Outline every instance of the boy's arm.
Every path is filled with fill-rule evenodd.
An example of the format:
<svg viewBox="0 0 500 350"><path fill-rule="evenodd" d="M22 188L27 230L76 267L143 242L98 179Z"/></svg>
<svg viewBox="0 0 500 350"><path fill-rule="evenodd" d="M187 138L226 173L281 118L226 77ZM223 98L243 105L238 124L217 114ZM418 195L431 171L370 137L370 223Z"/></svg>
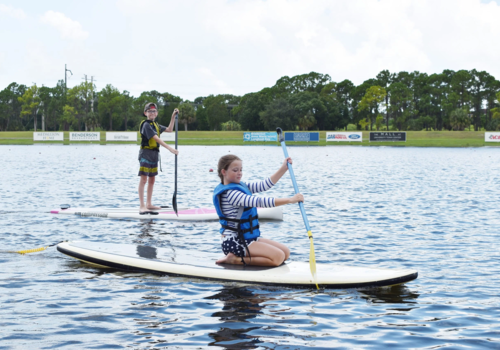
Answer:
<svg viewBox="0 0 500 350"><path fill-rule="evenodd" d="M175 115L179 112L177 108L176 109L175 108L171 117L171 120L168 127L167 127L165 131L168 132L172 132L173 130L175 119Z"/></svg>
<svg viewBox="0 0 500 350"><path fill-rule="evenodd" d="M153 138L157 143L161 145L167 149L172 153L177 155L179 152L179 151L171 147L162 140L156 135L154 135Z"/></svg>

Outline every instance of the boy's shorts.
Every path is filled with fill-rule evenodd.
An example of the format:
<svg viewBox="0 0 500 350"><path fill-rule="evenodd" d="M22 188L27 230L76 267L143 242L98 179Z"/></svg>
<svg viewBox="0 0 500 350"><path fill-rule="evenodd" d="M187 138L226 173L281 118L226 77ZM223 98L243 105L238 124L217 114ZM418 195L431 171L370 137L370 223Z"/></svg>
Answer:
<svg viewBox="0 0 500 350"><path fill-rule="evenodd" d="M152 150L145 149L141 149L139 153L139 157L138 158L140 163L140 167L139 171L138 176L144 175L149 177L153 177L158 175L158 156L159 152Z"/></svg>

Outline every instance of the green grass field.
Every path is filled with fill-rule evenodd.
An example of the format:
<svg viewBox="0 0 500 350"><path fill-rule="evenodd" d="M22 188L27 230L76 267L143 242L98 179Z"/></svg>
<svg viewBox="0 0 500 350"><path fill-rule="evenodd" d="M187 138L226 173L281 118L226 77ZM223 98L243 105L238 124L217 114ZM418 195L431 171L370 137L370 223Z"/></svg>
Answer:
<svg viewBox="0 0 500 350"><path fill-rule="evenodd" d="M469 147L500 146L500 142L484 142L484 131L407 131L407 142L369 142L369 131L363 131L363 142L326 142L326 131L320 131L320 142L287 142L287 145L334 146L352 145L359 146L388 146L411 147ZM279 144L276 142L243 142L243 131L179 131L178 136L178 145L238 145ZM69 144L69 132L64 133L64 141L33 141L33 132L0 132L0 145L31 145L35 143L50 143ZM105 142L105 131L101 133L101 140L98 144L115 143L131 143L129 142ZM72 141L71 144L82 143L98 143L87 141Z"/></svg>

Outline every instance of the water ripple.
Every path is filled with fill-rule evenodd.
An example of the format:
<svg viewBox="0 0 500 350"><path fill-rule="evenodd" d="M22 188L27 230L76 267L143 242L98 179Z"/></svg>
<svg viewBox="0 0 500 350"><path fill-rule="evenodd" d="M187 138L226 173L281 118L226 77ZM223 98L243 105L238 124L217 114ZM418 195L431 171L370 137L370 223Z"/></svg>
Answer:
<svg viewBox="0 0 500 350"><path fill-rule="evenodd" d="M363 147L289 147L300 191L306 196L305 206L313 232L318 262L381 267L405 267L419 270L419 278L404 286L377 288L315 291L274 288L100 269L69 259L51 247L40 253L24 255L0 253L1 272L0 277L0 349L124 349L196 349L210 347L222 349L372 349L447 348L500 349L500 299L498 295L500 280L498 232L499 214L500 155L495 148L470 149ZM31 146L0 146L0 161L3 165L0 187L0 234L4 251L28 249L68 240L141 244L174 249L194 249L200 252L220 253L217 223L179 223L145 220L60 217L48 213L62 203L69 203L74 207L137 206L137 147L125 145L35 145ZM228 153L238 154L244 161L245 179L264 179L278 167L283 157L281 148L276 146L183 146L179 164L178 200L182 206L211 206L211 190L219 182L214 170L219 156ZM284 222L262 222L262 233L291 247L291 260L308 261L309 244L298 206L286 206L284 212ZM155 187L155 202L171 203L173 172L170 156L164 155L161 174ZM294 192L286 174L272 191L274 197L286 197Z"/></svg>

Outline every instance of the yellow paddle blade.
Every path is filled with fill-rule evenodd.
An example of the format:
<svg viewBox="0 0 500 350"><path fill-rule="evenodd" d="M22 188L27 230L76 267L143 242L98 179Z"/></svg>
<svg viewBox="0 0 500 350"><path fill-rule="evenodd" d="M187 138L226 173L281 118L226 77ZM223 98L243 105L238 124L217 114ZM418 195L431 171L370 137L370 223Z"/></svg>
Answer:
<svg viewBox="0 0 500 350"><path fill-rule="evenodd" d="M309 231L307 233L310 240L310 255L309 259L310 265L310 269L315 283L318 290L319 290L319 287L317 283L317 279L316 264L314 247L312 233L313 232Z"/></svg>

